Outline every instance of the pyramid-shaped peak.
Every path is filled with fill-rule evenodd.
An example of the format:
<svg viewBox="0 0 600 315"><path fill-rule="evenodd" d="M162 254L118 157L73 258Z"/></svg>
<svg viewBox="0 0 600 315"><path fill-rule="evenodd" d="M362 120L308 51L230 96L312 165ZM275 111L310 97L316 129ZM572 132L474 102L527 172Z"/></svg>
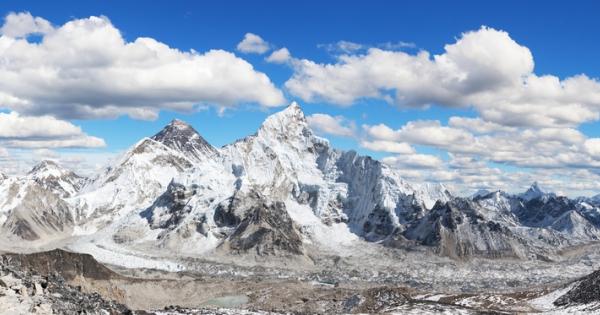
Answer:
<svg viewBox="0 0 600 315"><path fill-rule="evenodd" d="M180 129L194 128L191 125L184 121L176 118L170 122L168 126L173 127Z"/></svg>
<svg viewBox="0 0 600 315"><path fill-rule="evenodd" d="M182 120L177 119L173 119L169 124L165 126L162 130L150 138L156 141L161 142L167 142L174 139L185 140L189 138L201 137L198 133L191 125L186 122Z"/></svg>
<svg viewBox="0 0 600 315"><path fill-rule="evenodd" d="M547 195L552 195L554 194L549 194L543 189L542 189L537 181L536 181L532 183L532 184L527 190L527 191L521 194L520 197L525 200L527 201L541 197Z"/></svg>
<svg viewBox="0 0 600 315"><path fill-rule="evenodd" d="M162 143L168 147L182 153L187 156L197 160L204 160L208 156L213 156L218 155L217 150L204 139L190 124L178 119L174 119L158 133L151 137L151 139Z"/></svg>
<svg viewBox="0 0 600 315"><path fill-rule="evenodd" d="M538 182L536 181L534 181L531 186L530 189L538 191L542 191L542 190Z"/></svg>
<svg viewBox="0 0 600 315"><path fill-rule="evenodd" d="M72 173L71 171L64 168L56 162L51 160L43 160L33 167L28 173L28 175L33 176L37 178L56 177L61 177Z"/></svg>
<svg viewBox="0 0 600 315"><path fill-rule="evenodd" d="M537 181L534 181L530 187L528 188L527 192L529 192L533 193L542 194L546 193L544 189L542 189Z"/></svg>
<svg viewBox="0 0 600 315"><path fill-rule="evenodd" d="M29 173L34 173L41 170L48 169L61 169L61 168L57 162L50 160L43 160L37 164L31 169Z"/></svg>
<svg viewBox="0 0 600 315"><path fill-rule="evenodd" d="M300 118L304 118L304 114L300 106L297 102L292 102L288 107L279 113L281 114L289 116L295 116Z"/></svg>

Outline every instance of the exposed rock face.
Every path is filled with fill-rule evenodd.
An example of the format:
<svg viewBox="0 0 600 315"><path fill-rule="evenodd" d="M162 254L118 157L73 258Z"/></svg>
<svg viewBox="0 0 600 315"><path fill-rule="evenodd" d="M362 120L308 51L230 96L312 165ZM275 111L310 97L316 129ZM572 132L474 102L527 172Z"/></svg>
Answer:
<svg viewBox="0 0 600 315"><path fill-rule="evenodd" d="M257 193L253 193L245 198L244 206L248 208L242 211L245 213L243 219L226 241L224 245L234 252L242 253L253 252L260 256L275 255L281 254L286 255L290 254L297 255L303 255L302 239L292 220L287 213L283 202L269 202Z"/></svg>
<svg viewBox="0 0 600 315"><path fill-rule="evenodd" d="M201 161L207 158L213 158L220 153L203 138L199 134L192 126L180 120L175 119L162 130L151 138L156 141L162 143L173 150L181 152L187 157L194 160Z"/></svg>
<svg viewBox="0 0 600 315"><path fill-rule="evenodd" d="M357 307L348 309L358 313L381 313L393 308L409 302L409 299L404 290L399 288L383 287L378 287L366 290L361 294L356 296L355 300L358 300ZM345 303L350 304L351 300L350 299Z"/></svg>
<svg viewBox="0 0 600 315"><path fill-rule="evenodd" d="M86 254L74 253L58 249L49 251L27 254L3 254L4 260L22 271L35 273L43 276L47 276L58 273L63 278L68 281L81 277L88 279L105 280L121 278L122 277L98 262L90 255Z"/></svg>
<svg viewBox="0 0 600 315"><path fill-rule="evenodd" d="M24 195L21 202L12 209L3 225L4 229L9 231L14 235L26 240L31 241L37 240L43 237L51 238L60 235L66 236L70 234L74 225L74 221L68 204L58 196L47 190L37 184L33 184L25 187Z"/></svg>
<svg viewBox="0 0 600 315"><path fill-rule="evenodd" d="M13 177L0 182L0 223L3 231L24 240L31 241L43 239L48 240L68 236L71 232L75 222L72 213L72 208L64 199L77 193L83 186L85 179L69 171L50 161L43 161L32 169L28 174L22 177Z"/></svg>
<svg viewBox="0 0 600 315"><path fill-rule="evenodd" d="M191 189L187 189L184 185L172 182L167 188L167 191L160 196L154 203L154 204L145 211L141 213L142 217L146 218L153 229L160 228L164 229L177 226L182 220L191 210L190 206L187 204L191 196L196 194L195 190Z"/></svg>
<svg viewBox="0 0 600 315"><path fill-rule="evenodd" d="M528 200L524 205L524 207L515 212L515 213L522 225L534 227L545 227L550 225L568 211L575 210L576 208L575 202L565 197L553 197L555 196L547 197L540 196L540 197Z"/></svg>
<svg viewBox="0 0 600 315"><path fill-rule="evenodd" d="M83 276L98 276L103 277L107 275L106 268L97 263L91 256L68 253L60 250L30 255L21 255L7 254L0 257L0 312L10 314L115 314L134 314L126 306L104 299L96 293L90 294L84 293L78 288L68 285L62 274L66 273L68 277Z"/></svg>
<svg viewBox="0 0 600 315"><path fill-rule="evenodd" d="M62 167L55 162L47 160L45 160L36 165L26 176L37 183L45 189L53 192L59 196L65 198L73 196L83 187L86 182L86 179L78 175L73 172Z"/></svg>
<svg viewBox="0 0 600 315"><path fill-rule="evenodd" d="M524 241L502 223L488 220L480 213L478 205L469 199L456 198L452 201L445 203L438 202L428 214L409 228L404 235L408 239L417 240L424 245L435 246L440 253L451 257L480 256L496 257L519 256L523 251L522 247Z"/></svg>
<svg viewBox="0 0 600 315"><path fill-rule="evenodd" d="M559 306L563 306L575 304L581 304L600 303L600 271L596 271L591 274L584 277L575 283L574 287L565 294L560 297L555 301L554 300L554 305Z"/></svg>

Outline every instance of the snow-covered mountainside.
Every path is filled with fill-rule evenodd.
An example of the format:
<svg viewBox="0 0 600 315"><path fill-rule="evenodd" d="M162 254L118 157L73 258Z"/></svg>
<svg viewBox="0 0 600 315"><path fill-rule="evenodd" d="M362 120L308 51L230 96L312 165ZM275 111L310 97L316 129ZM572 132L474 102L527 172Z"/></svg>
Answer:
<svg viewBox="0 0 600 315"><path fill-rule="evenodd" d="M74 224L72 213L66 199L78 193L85 183L85 179L51 161L42 161L23 177L5 177L0 183L0 223L4 234L9 233L8 237L16 236L22 239L31 241L43 239L47 241L54 238L68 236L72 231Z"/></svg>
<svg viewBox="0 0 600 315"><path fill-rule="evenodd" d="M130 247L157 246L175 251L186 250L190 255L228 248L235 252L248 251L262 255L286 252L296 255L302 253L302 242L332 243L330 234L341 227L346 233L374 240L384 239L397 230L403 230L408 222L422 216L437 200L448 201L452 196L443 185L410 185L399 176L396 171L378 161L350 152L339 151L331 148L328 141L313 135L299 106L294 103L286 109L267 118L256 134L219 149L212 147L190 126L180 121L174 121L151 139L142 140L115 165L108 168L90 183L79 196L71 199L82 233L107 236L97 242L111 242L106 246L123 246ZM293 244L279 247L263 243L267 242L281 244L283 236L292 237Z"/></svg>
<svg viewBox="0 0 600 315"><path fill-rule="evenodd" d="M90 179L82 178L52 162L43 162L25 176L0 178L0 218L3 232L24 239L75 237L74 250L96 246L106 251L158 251L191 256L204 255L209 252L224 254L249 254L261 256L303 256L312 248L337 249L338 245L351 246L356 239L397 247L434 247L439 254L455 257L469 256L534 258L550 256L565 247L589 243L600 238L600 212L596 198L570 199L545 192L536 183L523 194L513 195L499 191L493 192L481 191L470 198L456 198L441 184L414 184L406 182L395 169L369 157L354 152L335 150L327 140L316 136L310 128L300 107L294 103L282 111L268 117L255 134L220 148L213 147L188 124L176 119L154 136L142 139L116 161Z"/></svg>

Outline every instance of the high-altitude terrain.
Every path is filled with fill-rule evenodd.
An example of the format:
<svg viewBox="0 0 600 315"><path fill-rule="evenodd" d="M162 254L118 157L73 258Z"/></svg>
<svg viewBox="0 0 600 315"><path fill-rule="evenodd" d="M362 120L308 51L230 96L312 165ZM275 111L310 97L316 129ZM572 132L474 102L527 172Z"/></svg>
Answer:
<svg viewBox="0 0 600 315"><path fill-rule="evenodd" d="M0 249L7 253L22 253L19 267L28 266L27 271L15 270L12 276L31 277L28 272L51 274L50 270L39 270L67 254L39 254L56 248L94 256L82 261L75 276L61 264L53 264L68 284L80 288L83 294L98 292L108 307L150 311L177 305L165 313L217 312L206 307L240 308L258 311L336 313L399 311L465 313L487 310L514 312L565 311L593 307L599 297L586 293L596 280L576 280L600 267L597 241L600 236L600 197L572 199L545 191L536 183L520 195L499 191L481 191L470 197L455 196L442 184L409 183L400 176L399 170L356 152L338 150L312 132L300 107L295 103L266 119L255 134L220 148L213 147L186 122L175 120L152 137L143 139L93 177L84 178L51 161L44 161L23 176L0 176ZM85 276L82 270L88 265L109 267L104 277Z"/></svg>

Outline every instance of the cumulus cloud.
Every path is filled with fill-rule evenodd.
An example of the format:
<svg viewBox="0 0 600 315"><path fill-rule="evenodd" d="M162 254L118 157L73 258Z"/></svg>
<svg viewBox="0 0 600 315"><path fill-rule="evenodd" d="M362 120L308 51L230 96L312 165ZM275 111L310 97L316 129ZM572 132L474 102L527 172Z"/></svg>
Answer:
<svg viewBox="0 0 600 315"><path fill-rule="evenodd" d="M154 119L161 109L190 112L201 106L212 105L221 109L234 107L241 103L255 103L267 107L283 105L285 101L282 93L265 74L255 70L251 64L229 52L221 50L213 50L203 53L193 51L181 51L151 38L141 37L129 42L124 39L120 31L105 17L93 17L72 20L51 30L38 31L43 35L40 43L32 42L15 35L36 31L31 27L23 27L21 32L14 31L18 14L8 14L4 26L11 30L0 35L0 75L3 79L0 83L0 98L3 106L25 115L40 115L49 114L62 118L110 118L125 114L137 119Z"/></svg>
<svg viewBox="0 0 600 315"><path fill-rule="evenodd" d="M346 54L339 56L336 63L324 64L305 59L293 59L294 75L284 84L292 94L309 102L323 101L343 106L349 106L359 100L366 98L380 99L401 106L422 106L435 105L457 107L473 106L486 121L507 126L542 126L546 127L571 126L599 119L600 101L600 83L582 74L562 80L553 75L537 76L534 72L533 56L528 48L517 43L506 32L485 27L478 30L464 33L455 43L444 46L444 53L433 56L424 50L414 54L371 47L365 54Z"/></svg>
<svg viewBox="0 0 600 315"><path fill-rule="evenodd" d="M385 163L401 169L409 168L430 169L438 169L443 165L443 161L438 157L432 155L424 154L407 154L403 155L399 155L386 157L381 160Z"/></svg>
<svg viewBox="0 0 600 315"><path fill-rule="evenodd" d="M80 127L74 125L69 122L60 120L50 116L31 117L25 116L21 116L15 112L9 113L0 113L0 144L10 147L29 148L65 148L69 147L82 148L91 148L104 147L105 143L103 139L87 135L82 131Z"/></svg>
<svg viewBox="0 0 600 315"><path fill-rule="evenodd" d="M373 126L365 125L363 128L368 136L373 139L415 144L423 145L450 150L458 152L479 152L481 148L472 134L464 130L441 125L440 121L419 121L411 121L396 131L384 124L375 125Z"/></svg>
<svg viewBox="0 0 600 315"><path fill-rule="evenodd" d="M291 55L288 49L284 47L275 51L269 56L266 59L267 62L281 64L285 63L291 60Z"/></svg>
<svg viewBox="0 0 600 315"><path fill-rule="evenodd" d="M588 154L589 154L594 158L600 160L600 138L589 138L591 139L587 139L584 143L584 148Z"/></svg>
<svg viewBox="0 0 600 315"><path fill-rule="evenodd" d="M597 175L580 177L581 171L596 170L600 168L600 141L596 138L588 138L577 129L564 127L560 128L505 128L469 118L458 119L454 117L449 119L453 126L446 126L437 121L411 121L395 130L384 124L363 127L366 139L361 142L361 146L369 148L364 144L383 142L378 151L393 152L390 148L412 144L430 147L448 153L450 160L441 164L432 164L431 170L421 174L421 177L433 181L441 181L448 180L462 190L470 190L482 188L514 190L523 187L532 182L544 180L550 189L556 188L572 194L578 191L569 181L583 182L587 183L585 187L595 187L594 181L599 179ZM415 167L410 165L399 163L397 157L392 156L384 159L390 164L399 167ZM513 167L517 170L502 170L497 167L491 167L490 164ZM544 170L534 174L531 170Z"/></svg>
<svg viewBox="0 0 600 315"><path fill-rule="evenodd" d="M44 19L39 17L34 17L28 12L22 12L20 13L12 13L6 16L4 25L0 29L0 34L10 37L17 38L25 37L29 35L38 34L47 34L54 30L51 23Z"/></svg>
<svg viewBox="0 0 600 315"><path fill-rule="evenodd" d="M308 123L310 127L319 133L348 137L353 137L355 133L355 128L353 122L347 120L341 116L332 116L325 114L320 113L316 113L309 116L307 118Z"/></svg>
<svg viewBox="0 0 600 315"><path fill-rule="evenodd" d="M383 43L373 44L363 44L345 40L341 40L334 43L323 44L319 44L318 47L324 49L328 52L334 54L352 54L361 52L366 50L370 48L379 48L387 50L400 50L410 48L417 48L415 43L401 41L395 42L388 41Z"/></svg>
<svg viewBox="0 0 600 315"><path fill-rule="evenodd" d="M383 140L372 140L374 141L363 140L360 144L362 147L372 151L385 152L403 154L411 154L415 153L415 149L407 143L402 142L398 142Z"/></svg>
<svg viewBox="0 0 600 315"><path fill-rule="evenodd" d="M237 50L243 53L248 53L263 54L268 51L270 47L269 43L264 40L259 36L255 34L251 33L246 33L243 39L237 46Z"/></svg>
<svg viewBox="0 0 600 315"><path fill-rule="evenodd" d="M516 128L495 123L484 120L478 117L477 118L461 117L454 116L449 118L448 125L452 127L465 129L473 133L480 134L487 134L497 132L506 132L515 131Z"/></svg>
<svg viewBox="0 0 600 315"><path fill-rule="evenodd" d="M333 43L323 44L319 44L318 47L324 49L329 52L334 53L343 53L345 54L357 52L366 48L365 45L349 41L343 40Z"/></svg>

